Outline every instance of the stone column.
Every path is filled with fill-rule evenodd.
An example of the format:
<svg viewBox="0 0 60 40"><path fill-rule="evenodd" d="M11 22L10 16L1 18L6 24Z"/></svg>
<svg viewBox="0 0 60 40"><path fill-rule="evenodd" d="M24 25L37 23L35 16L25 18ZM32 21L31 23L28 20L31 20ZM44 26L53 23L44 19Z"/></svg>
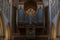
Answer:
<svg viewBox="0 0 60 40"><path fill-rule="evenodd" d="M48 13L49 17L49 37L50 35L49 40L51 39L51 6L52 2L53 1L49 0L49 15Z"/></svg>
<svg viewBox="0 0 60 40"><path fill-rule="evenodd" d="M13 0L9 0L9 9L10 15L9 13L10 16L9 17L10 29L10 38L11 40L12 30L12 8Z"/></svg>

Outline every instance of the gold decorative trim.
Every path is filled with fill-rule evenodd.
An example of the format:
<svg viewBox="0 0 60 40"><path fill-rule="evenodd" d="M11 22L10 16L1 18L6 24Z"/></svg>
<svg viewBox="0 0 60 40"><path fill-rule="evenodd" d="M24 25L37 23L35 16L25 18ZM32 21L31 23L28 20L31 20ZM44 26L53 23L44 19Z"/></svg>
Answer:
<svg viewBox="0 0 60 40"><path fill-rule="evenodd" d="M29 16L29 15L33 17L34 15L35 17L36 13L34 9L30 8L27 10L26 11L25 15Z"/></svg>

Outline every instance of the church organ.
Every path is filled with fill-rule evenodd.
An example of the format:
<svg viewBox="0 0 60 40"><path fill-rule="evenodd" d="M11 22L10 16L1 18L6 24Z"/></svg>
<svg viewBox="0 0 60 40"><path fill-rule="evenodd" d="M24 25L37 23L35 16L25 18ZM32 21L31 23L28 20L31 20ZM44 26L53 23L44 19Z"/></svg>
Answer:
<svg viewBox="0 0 60 40"><path fill-rule="evenodd" d="M39 39L39 40L44 40L45 39L46 40L48 39L48 37L45 37L45 38L44 37L40 37L41 35L48 35L48 34L46 34L47 31L45 30L47 28L45 27L45 13L44 13L44 6L43 3L39 2L32 1L34 4L32 4L32 6L30 5L30 1L29 2L28 1L25 3L24 2L19 2L17 10L16 10L16 33L18 33L20 35L17 37L16 38L14 37L14 40L17 40L17 39L20 40L21 39L23 40L25 39L25 40L38 40ZM25 38L23 39L23 38ZM37 38L35 39L35 38ZM28 3L28 4L27 4ZM17 34L16 34L17 35ZM44 39L43 38L44 38Z"/></svg>
<svg viewBox="0 0 60 40"><path fill-rule="evenodd" d="M15 19L19 22L17 23L19 27L20 23L22 26L24 19L24 8L23 10L22 6L19 5L18 7L17 14L17 19Z"/></svg>

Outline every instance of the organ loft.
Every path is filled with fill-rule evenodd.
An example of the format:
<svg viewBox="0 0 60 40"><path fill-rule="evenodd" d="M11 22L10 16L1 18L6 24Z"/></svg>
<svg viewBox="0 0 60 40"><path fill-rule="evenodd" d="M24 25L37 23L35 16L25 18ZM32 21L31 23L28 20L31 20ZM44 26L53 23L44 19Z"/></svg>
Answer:
<svg viewBox="0 0 60 40"><path fill-rule="evenodd" d="M58 6L58 0L53 0L55 1L51 0L2 0L4 1L1 0L0 6L1 4L0 9L0 40L60 40L59 37L60 39L60 24L59 26L60 22L60 13L58 9L59 9Z"/></svg>

